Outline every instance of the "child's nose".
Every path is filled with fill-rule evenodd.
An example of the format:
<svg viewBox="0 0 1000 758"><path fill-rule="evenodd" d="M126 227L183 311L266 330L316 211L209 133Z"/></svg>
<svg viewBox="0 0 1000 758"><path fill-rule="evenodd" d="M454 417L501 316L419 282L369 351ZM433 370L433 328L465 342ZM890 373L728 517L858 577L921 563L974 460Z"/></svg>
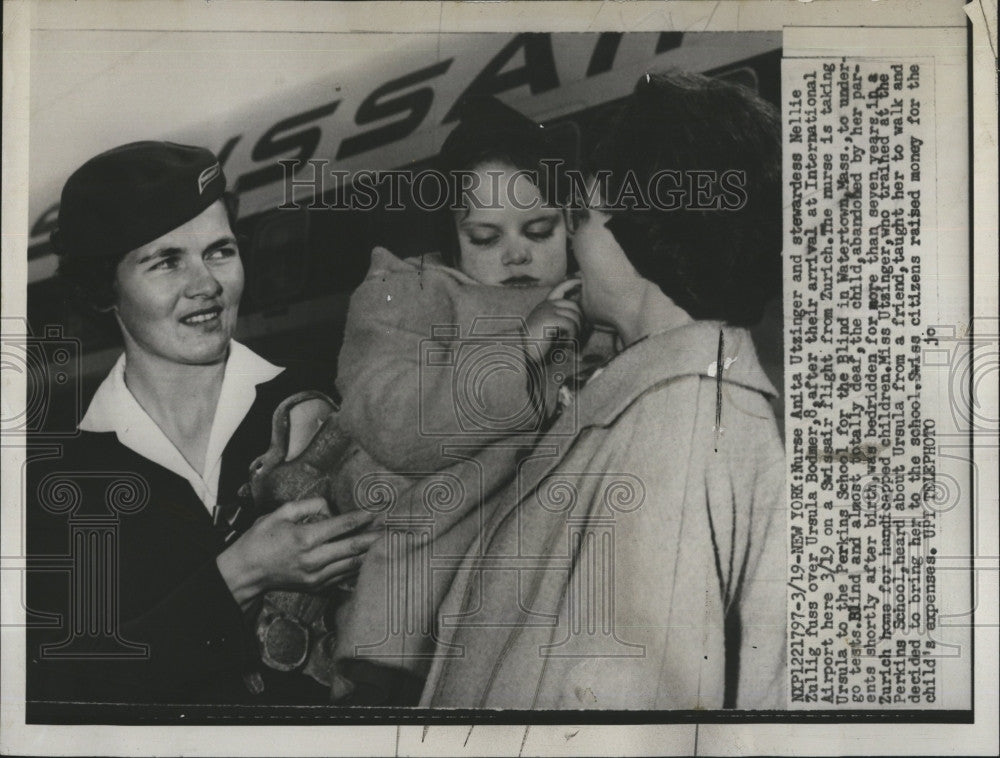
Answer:
<svg viewBox="0 0 1000 758"><path fill-rule="evenodd" d="M503 263L507 265L523 265L532 261L531 255L530 246L526 244L522 246L514 244L508 246L504 252Z"/></svg>

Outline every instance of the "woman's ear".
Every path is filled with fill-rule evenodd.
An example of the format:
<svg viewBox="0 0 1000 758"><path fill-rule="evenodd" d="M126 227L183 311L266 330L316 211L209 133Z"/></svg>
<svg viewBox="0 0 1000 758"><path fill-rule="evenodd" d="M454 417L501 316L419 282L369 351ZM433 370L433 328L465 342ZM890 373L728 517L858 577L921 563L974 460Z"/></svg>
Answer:
<svg viewBox="0 0 1000 758"><path fill-rule="evenodd" d="M95 307L96 312L102 314L107 314L115 312L117 307L113 302L112 304L105 306L99 307Z"/></svg>
<svg viewBox="0 0 1000 758"><path fill-rule="evenodd" d="M117 278L117 264L112 270L110 284L108 288L108 298L102 298L102 303L93 307L100 314L116 313L117 309L117 305L119 297L119 292Z"/></svg>

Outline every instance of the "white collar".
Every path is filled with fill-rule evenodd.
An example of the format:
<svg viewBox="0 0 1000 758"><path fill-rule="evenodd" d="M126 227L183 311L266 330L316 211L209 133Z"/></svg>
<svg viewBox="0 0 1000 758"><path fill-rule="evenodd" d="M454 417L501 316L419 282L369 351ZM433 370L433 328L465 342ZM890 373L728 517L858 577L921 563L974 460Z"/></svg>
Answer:
<svg viewBox="0 0 1000 758"><path fill-rule="evenodd" d="M188 480L197 495L211 512L217 499L222 454L230 439L245 417L256 397L256 386L272 379L285 370L270 363L236 341L231 341L218 403L210 435L202 477L192 467L134 397L125 382L125 355L122 354L95 394L79 427L84 432L114 432L121 443L137 453Z"/></svg>

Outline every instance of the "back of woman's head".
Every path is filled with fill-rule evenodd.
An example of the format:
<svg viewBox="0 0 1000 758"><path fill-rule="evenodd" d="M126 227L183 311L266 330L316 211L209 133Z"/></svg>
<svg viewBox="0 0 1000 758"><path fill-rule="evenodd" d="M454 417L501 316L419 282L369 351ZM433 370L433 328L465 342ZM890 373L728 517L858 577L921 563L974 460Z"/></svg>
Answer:
<svg viewBox="0 0 1000 758"><path fill-rule="evenodd" d="M781 290L781 151L779 118L775 108L746 88L700 75L673 72L644 76L592 160L592 170L608 172L605 204L625 199L623 210L613 210L609 227L638 273L654 283L695 319L720 319L737 326L759 322L766 302Z"/></svg>
<svg viewBox="0 0 1000 758"><path fill-rule="evenodd" d="M464 97L458 108L459 122L443 143L435 166L446 177L449 190L449 205L460 205L463 200L463 176L487 165L508 167L529 173L539 190L546 205L557 205L556 188L547 181L555 170L546 166L543 161L556 160L564 163L560 171L565 170L569 157L566 151L551 138L543 126L491 96ZM452 208L446 208L438 217L439 244L443 258L448 265L457 265L459 248Z"/></svg>

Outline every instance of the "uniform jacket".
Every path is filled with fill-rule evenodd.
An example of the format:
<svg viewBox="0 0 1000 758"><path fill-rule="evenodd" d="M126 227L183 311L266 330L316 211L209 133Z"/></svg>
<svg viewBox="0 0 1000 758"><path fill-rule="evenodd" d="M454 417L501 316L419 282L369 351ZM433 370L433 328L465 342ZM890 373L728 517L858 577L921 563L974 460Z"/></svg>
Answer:
<svg viewBox="0 0 1000 758"><path fill-rule="evenodd" d="M281 674L262 669L251 627L220 575L215 560L225 546L227 527L219 528L186 479L124 446L113 432L84 432L64 442L61 454L29 465L27 481L28 553L37 566L63 564L63 571L29 571L28 606L34 614L49 614L49 625L39 624L28 633L27 676L29 708L56 701L84 703L265 703L324 702L328 696L318 684L298 674ZM70 623L81 618L70 603L81 592L70 592L65 557L73 554L72 527L88 518L107 519L114 521L112 551L118 577L108 609L100 635L93 628L73 636ZM220 504L234 502L238 487L247 480L249 463L269 445L272 413L279 400L304 387L303 381L286 371L258 387L255 401L223 450L218 492ZM70 480L79 490L79 507L58 514L51 506L66 502L67 489L45 489L60 480ZM244 673L258 671L265 679L265 692L254 696L244 684ZM149 501L128 513L129 490L138 493L145 489ZM244 510L234 524L238 532L250 526L255 514ZM106 506L111 500L125 504L118 512ZM107 487L116 480L130 481L116 490ZM123 645L108 643L114 629ZM103 586L84 578L84 586ZM134 658L137 647L146 651ZM140 493L132 503L145 500ZM73 576L83 576L78 566Z"/></svg>
<svg viewBox="0 0 1000 758"><path fill-rule="evenodd" d="M437 653L421 699L424 706L478 708L640 709L763 708L783 706L785 631L785 545L784 454L768 396L775 393L759 365L748 331L723 327L722 378L718 379L719 323L696 322L641 340L617 356L577 394L574 413L564 413L521 466L515 481L492 497L481 538L465 558L440 609Z"/></svg>

